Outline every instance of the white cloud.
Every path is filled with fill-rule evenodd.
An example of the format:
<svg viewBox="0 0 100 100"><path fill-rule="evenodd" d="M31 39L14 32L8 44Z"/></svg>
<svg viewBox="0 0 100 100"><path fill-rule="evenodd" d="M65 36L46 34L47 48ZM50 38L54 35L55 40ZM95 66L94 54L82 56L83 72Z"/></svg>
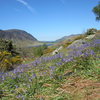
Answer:
<svg viewBox="0 0 100 100"><path fill-rule="evenodd" d="M28 10L29 8L29 12L30 10L33 14L35 12L34 8L33 8L24 0L15 0L21 3L22 4L27 7Z"/></svg>

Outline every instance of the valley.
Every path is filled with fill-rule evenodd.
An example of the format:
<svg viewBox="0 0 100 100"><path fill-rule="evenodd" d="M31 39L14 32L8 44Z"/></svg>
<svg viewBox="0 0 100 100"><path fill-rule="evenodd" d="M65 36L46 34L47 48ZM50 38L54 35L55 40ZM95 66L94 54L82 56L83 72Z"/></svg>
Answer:
<svg viewBox="0 0 100 100"><path fill-rule="evenodd" d="M20 47L16 46L13 45L13 40L15 40L11 38L12 42L8 42L10 41L6 39L6 40L2 38L0 44L0 95L0 99L3 100L56 100L99 100L100 98L99 92L100 90L100 30L96 30L96 33L92 32L89 36L87 32L83 34L72 36L66 39L53 43L53 45L50 43L41 43L41 45L33 46L29 47L25 46ZM52 53L56 50L58 52L54 53ZM17 45L21 45L18 42L17 43ZM34 42L33 39L32 42Z"/></svg>

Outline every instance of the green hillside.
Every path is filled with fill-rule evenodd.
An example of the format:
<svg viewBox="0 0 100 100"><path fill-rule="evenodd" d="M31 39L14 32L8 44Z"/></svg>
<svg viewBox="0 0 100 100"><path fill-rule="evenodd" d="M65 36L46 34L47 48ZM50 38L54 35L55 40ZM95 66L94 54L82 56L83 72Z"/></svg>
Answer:
<svg viewBox="0 0 100 100"><path fill-rule="evenodd" d="M98 31L94 34L89 35L85 34L79 37L75 37L71 43L68 42L70 41L65 41L55 47L53 46L48 47L50 48L45 48L45 53L41 56L30 60L32 61L22 59L24 60L23 64L18 65L16 68L10 71L6 72L1 72L0 75L0 96L1 100L52 100L99 100L100 98L99 92L100 90L100 31ZM52 54L53 50L57 49L57 48L62 45L64 47L55 54Z"/></svg>
<svg viewBox="0 0 100 100"><path fill-rule="evenodd" d="M31 45L35 45L33 44L38 43L37 39L30 34L25 31L16 29L12 29L8 30L0 30L0 39L10 40L13 41L14 44L19 47L23 47L26 46L26 47Z"/></svg>

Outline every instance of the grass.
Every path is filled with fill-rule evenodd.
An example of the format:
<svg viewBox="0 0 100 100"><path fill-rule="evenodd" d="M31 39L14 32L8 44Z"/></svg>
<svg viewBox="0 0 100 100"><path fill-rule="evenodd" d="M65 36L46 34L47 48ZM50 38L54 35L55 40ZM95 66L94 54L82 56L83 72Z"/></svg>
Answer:
<svg viewBox="0 0 100 100"><path fill-rule="evenodd" d="M59 54L57 54L53 56L43 56L34 61L27 64L25 64L21 65L12 71L5 73L0 73L0 96L1 100L48 100L99 100L100 96L99 97L100 83L100 62L99 58L100 54L98 43L94 43L95 42L91 41L92 42L96 45L92 46L92 43L87 47L83 48L84 46L77 50L77 48L72 49L72 51L68 52L63 52ZM65 49L61 51L65 51ZM94 53L95 51L95 55Z"/></svg>

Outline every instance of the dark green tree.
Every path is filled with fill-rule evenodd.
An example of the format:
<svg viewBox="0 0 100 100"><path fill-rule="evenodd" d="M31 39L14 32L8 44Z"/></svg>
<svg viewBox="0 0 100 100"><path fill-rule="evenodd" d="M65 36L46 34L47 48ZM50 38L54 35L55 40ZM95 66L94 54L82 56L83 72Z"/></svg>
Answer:
<svg viewBox="0 0 100 100"><path fill-rule="evenodd" d="M14 48L13 47L12 41L9 41L7 46L7 50L8 52L12 52Z"/></svg>
<svg viewBox="0 0 100 100"><path fill-rule="evenodd" d="M15 46L13 45L12 41L11 41L0 39L0 51L7 51L11 53L13 57L14 56L15 56L19 54L16 50Z"/></svg>
<svg viewBox="0 0 100 100"><path fill-rule="evenodd" d="M90 29L89 28L85 34L87 35L91 35L96 33L97 31L97 29L93 28Z"/></svg>
<svg viewBox="0 0 100 100"><path fill-rule="evenodd" d="M96 20L98 20L99 22L100 18L100 1L99 4L93 8L93 11L96 16Z"/></svg>

